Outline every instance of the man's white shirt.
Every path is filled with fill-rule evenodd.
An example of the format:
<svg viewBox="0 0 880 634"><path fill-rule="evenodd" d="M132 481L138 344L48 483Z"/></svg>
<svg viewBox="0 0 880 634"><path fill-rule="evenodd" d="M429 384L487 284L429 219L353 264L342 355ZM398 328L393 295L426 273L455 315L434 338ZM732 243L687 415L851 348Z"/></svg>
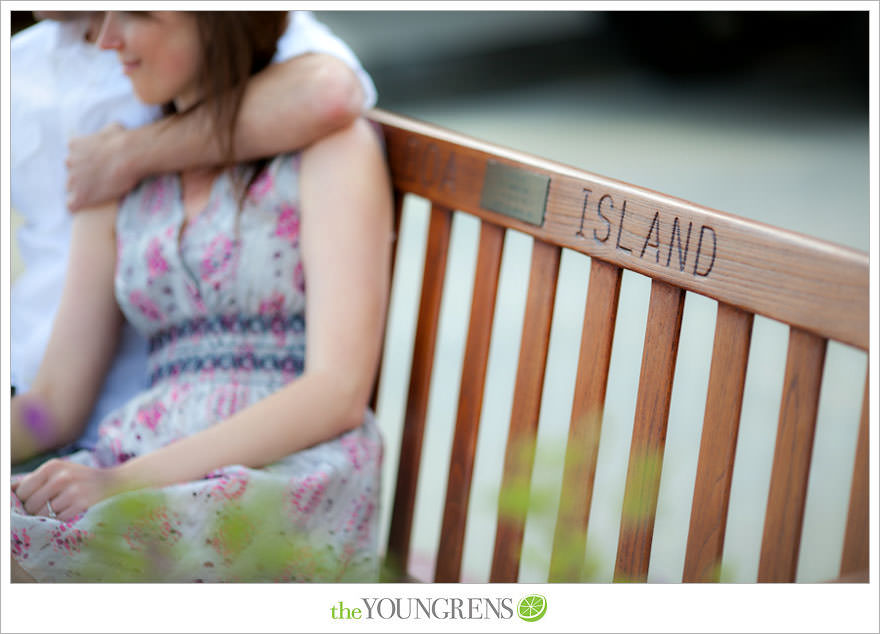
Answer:
<svg viewBox="0 0 880 634"><path fill-rule="evenodd" d="M46 20L15 35L11 41L11 153L11 205L25 220L16 237L25 270L12 287L10 308L12 384L21 392L27 389L35 377L47 345L64 284L70 247L71 216L66 207L66 159L68 143L74 137L93 133L116 121L129 128L146 124L160 116L159 108L142 105L135 97L114 51L102 50L84 41L86 24L82 21L55 22ZM112 365L83 437L76 445L92 447L97 439L97 422L146 386L147 348L145 340L126 324ZM365 110L376 104L376 92L372 81L350 48L308 12L292 12L288 29L279 41L276 61L307 53L328 53L341 59L358 75L365 97Z"/></svg>

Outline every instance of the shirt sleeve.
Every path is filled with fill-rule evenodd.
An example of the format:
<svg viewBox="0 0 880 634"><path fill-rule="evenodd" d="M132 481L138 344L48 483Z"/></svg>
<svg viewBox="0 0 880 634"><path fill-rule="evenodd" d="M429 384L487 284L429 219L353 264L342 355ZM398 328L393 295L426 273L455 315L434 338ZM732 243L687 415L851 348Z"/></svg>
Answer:
<svg viewBox="0 0 880 634"><path fill-rule="evenodd" d="M349 46L338 37L325 25L320 22L308 11L291 11L287 30L279 40L274 61L283 61L307 53L323 53L332 55L343 61L354 71L360 82L364 93L364 110L375 107L377 100L377 93L373 81Z"/></svg>

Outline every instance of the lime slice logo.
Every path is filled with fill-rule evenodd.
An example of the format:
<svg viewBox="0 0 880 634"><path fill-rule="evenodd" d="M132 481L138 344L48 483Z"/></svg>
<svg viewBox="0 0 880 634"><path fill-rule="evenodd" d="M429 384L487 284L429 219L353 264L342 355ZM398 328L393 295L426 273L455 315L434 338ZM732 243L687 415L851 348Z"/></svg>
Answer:
<svg viewBox="0 0 880 634"><path fill-rule="evenodd" d="M547 604L545 597L540 595L530 595L523 598L518 605L518 615L523 621L532 622L540 620L546 612Z"/></svg>

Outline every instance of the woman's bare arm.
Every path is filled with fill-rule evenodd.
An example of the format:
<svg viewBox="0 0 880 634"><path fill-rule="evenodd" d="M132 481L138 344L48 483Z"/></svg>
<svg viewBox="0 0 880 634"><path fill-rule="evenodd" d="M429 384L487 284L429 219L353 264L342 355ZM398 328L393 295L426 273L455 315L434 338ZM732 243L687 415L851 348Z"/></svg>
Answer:
<svg viewBox="0 0 880 634"><path fill-rule="evenodd" d="M78 214L73 220L71 249L66 281L50 338L39 370L28 392L12 398L12 462L19 462L48 449L66 444L79 436L96 399L117 345L122 316L115 301L113 283L116 256L115 227L116 202Z"/></svg>

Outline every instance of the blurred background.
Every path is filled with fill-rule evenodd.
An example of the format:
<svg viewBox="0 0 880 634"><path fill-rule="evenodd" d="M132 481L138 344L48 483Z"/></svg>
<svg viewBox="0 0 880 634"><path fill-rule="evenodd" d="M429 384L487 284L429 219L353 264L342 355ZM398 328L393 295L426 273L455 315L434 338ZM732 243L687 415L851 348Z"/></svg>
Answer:
<svg viewBox="0 0 880 634"><path fill-rule="evenodd" d="M317 12L317 16L352 46L376 82L381 107L502 145L864 251L869 249L868 98L868 14L847 12L376 12ZM480 583L489 579L498 491L515 377L530 256L530 240L511 231L506 242L468 520L462 578ZM455 220L434 370L413 537L412 572L430 579L439 536L451 444L478 235L476 224L463 217ZM755 324L722 569L726 580L751 583L756 577L787 346L787 327L759 317ZM649 581L676 581L681 578L714 329L715 302L690 293L687 300L672 401ZM836 576L863 388L866 354L832 344L822 393L798 578L807 582ZM537 495L527 524L521 581L546 581L573 390L589 266L588 258L567 253L561 268L532 487ZM602 582L612 579L650 285L648 278L629 273L624 276L587 544L588 578ZM419 291L427 213L425 201L411 200L407 207L399 254L379 411L387 442L386 515L391 503L414 328L412 312Z"/></svg>
<svg viewBox="0 0 880 634"><path fill-rule="evenodd" d="M317 11L316 16L351 46L375 81L379 95L378 106L485 140L732 213L865 251L869 248L868 12L805 12ZM527 237L509 231L505 246L464 552L463 581L486 582L491 562L500 476L517 361L531 246ZM798 576L804 582L837 576L867 358L863 353L832 343L822 391ZM432 577L448 466L477 243L476 222L455 217L434 371L413 539L412 572L426 580ZM725 580L750 583L756 578L787 344L787 327L756 317L722 568ZM649 580L671 583L681 578L714 329L715 302L688 294L673 393ZM535 496L527 527L520 581L546 581L572 397L589 267L589 258L566 252L560 273L533 482ZM624 275L587 543L589 581L612 580L650 285L648 278L628 272ZM387 531L400 438L426 231L427 204L414 198L407 202L398 255L378 411L386 442L383 537ZM13 27L28 24L29 15L13 13Z"/></svg>

